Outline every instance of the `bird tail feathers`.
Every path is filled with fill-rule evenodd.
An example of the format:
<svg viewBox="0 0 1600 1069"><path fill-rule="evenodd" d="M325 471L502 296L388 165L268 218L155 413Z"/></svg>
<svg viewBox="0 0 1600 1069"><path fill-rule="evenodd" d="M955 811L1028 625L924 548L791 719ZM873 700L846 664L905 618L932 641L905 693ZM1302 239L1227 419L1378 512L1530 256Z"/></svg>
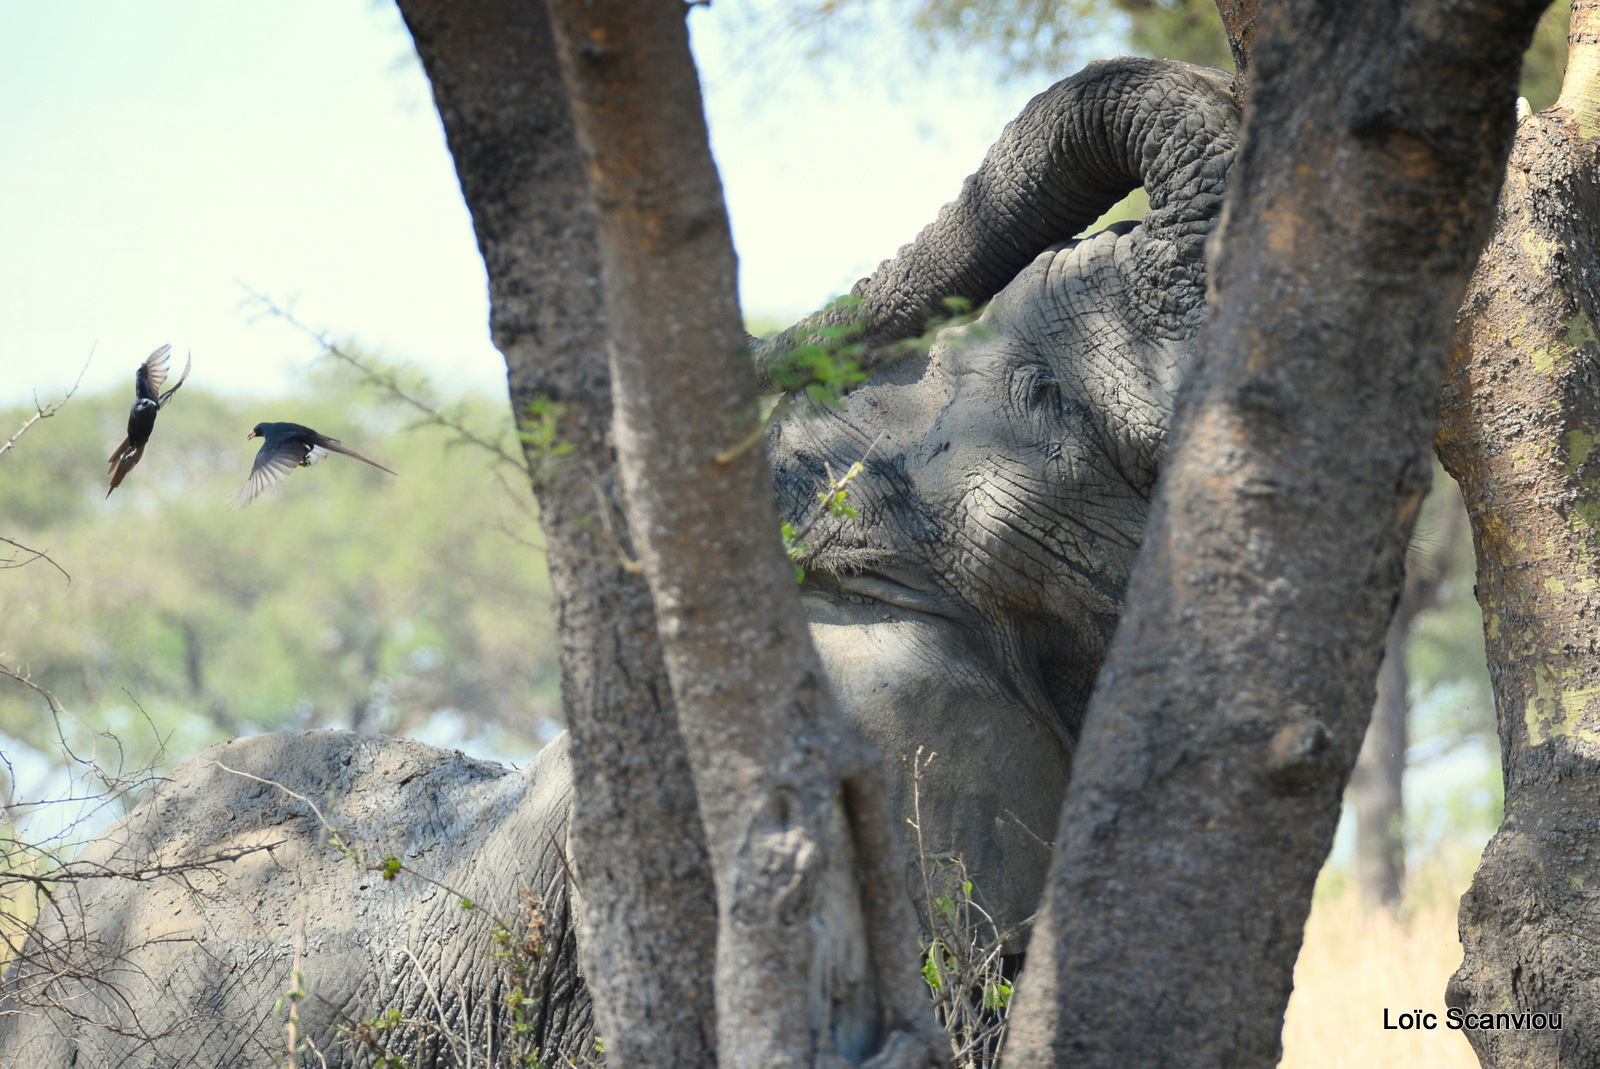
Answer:
<svg viewBox="0 0 1600 1069"><path fill-rule="evenodd" d="M122 448L111 457L110 484L107 491L107 498L120 485L127 473L135 467L141 458L144 446L141 444L130 448L126 439Z"/></svg>
<svg viewBox="0 0 1600 1069"><path fill-rule="evenodd" d="M319 447L346 455L375 467L397 477L399 474L390 469L343 446L336 440L324 437L316 443Z"/></svg>

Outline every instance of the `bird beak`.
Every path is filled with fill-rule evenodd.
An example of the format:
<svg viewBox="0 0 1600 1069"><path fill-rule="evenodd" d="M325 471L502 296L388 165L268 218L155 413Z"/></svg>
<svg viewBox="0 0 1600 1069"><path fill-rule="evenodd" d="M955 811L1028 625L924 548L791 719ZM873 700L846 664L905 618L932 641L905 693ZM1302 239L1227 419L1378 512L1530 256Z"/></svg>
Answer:
<svg viewBox="0 0 1600 1069"><path fill-rule="evenodd" d="M247 440L257 437L257 433L253 430L247 434Z"/></svg>

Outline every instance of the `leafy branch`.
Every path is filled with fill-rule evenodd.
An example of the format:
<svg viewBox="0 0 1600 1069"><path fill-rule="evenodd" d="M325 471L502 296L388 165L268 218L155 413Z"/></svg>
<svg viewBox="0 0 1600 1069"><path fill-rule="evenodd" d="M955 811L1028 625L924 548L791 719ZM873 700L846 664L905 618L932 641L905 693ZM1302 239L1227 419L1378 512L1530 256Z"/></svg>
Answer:
<svg viewBox="0 0 1600 1069"><path fill-rule="evenodd" d="M920 784L937 755L920 747L911 758L913 816L908 820L915 834L922 887L922 904L930 935L922 948L923 972L938 1018L950 1040L955 1069L992 1069L998 1062L1009 1021L1014 986L1004 967L1004 949L1016 931L1003 931L976 899L975 890L962 857L933 857L924 838L920 806Z"/></svg>
<svg viewBox="0 0 1600 1069"><path fill-rule="evenodd" d="M831 464L825 461L823 465L830 481L816 496L818 506L800 528L796 529L787 521L782 522L781 531L787 555L794 564L796 582L803 582L805 575L804 569L798 562L809 548L801 541L825 515L853 520L858 518L857 510L848 503L848 485L864 472L865 462L882 437L881 433L869 446L865 453L842 476L835 476Z"/></svg>

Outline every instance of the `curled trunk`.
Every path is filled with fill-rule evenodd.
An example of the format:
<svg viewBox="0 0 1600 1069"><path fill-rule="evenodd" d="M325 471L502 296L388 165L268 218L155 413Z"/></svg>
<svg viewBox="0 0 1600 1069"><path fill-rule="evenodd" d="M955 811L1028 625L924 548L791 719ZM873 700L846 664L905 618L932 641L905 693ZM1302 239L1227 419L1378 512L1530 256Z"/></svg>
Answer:
<svg viewBox="0 0 1600 1069"><path fill-rule="evenodd" d="M824 328L847 326L866 347L865 365L880 361L890 343L921 334L932 316L945 314L944 300L956 297L974 305L992 298L1043 250L1079 232L1130 191L1144 185L1151 201L1145 224L1150 250L1128 274L1144 281L1149 313L1169 335L1203 297L1202 246L1220 205L1222 184L1235 147L1238 110L1222 72L1169 61L1126 58L1096 62L1035 97L1005 131L956 198L914 240L852 289L858 305L824 311L801 322L758 348L758 367L771 375L787 352Z"/></svg>

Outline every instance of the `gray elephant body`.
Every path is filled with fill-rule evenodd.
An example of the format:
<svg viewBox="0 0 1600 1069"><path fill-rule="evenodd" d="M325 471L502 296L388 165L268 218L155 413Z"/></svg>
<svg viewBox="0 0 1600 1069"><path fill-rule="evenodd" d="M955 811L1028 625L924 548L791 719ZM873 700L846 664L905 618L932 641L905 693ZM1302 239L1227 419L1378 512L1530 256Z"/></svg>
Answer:
<svg viewBox="0 0 1600 1069"><path fill-rule="evenodd" d="M814 637L844 715L887 755L898 815L919 817L923 852L962 860L982 903L1017 950L1044 879L1074 741L1133 565L1176 391L1203 318L1203 243L1215 220L1239 118L1221 73L1143 59L1098 64L1035 98L938 221L855 289L862 302L850 315L871 377L832 407L793 397L768 438L782 511L797 528L807 524L804 597ZM586 1051L591 1025L579 975L564 845L571 781L561 744L518 773L400 740L314 732L235 741L195 758L90 850L98 861L179 859L282 837L284 845L221 867L225 880L193 892L174 879L75 887L0 992L0 1064L26 1066L266 1065L287 1042L273 1004L290 986L298 946L309 997L299 1001L302 1028L337 1065L371 1064L374 1049L339 1033L391 1008L501 1047L517 1029L505 1014L505 964L493 956L494 918L516 918L523 887L544 904L545 944L522 1034L547 1051ZM220 770L220 762L311 798L361 850L395 853L436 884L407 873L385 882L330 848L306 806L277 787ZM926 351L897 350L950 295L989 304L978 321L942 331ZM1141 182L1152 195L1149 216L1076 242L1067 239ZM858 517L813 517L819 488L859 460L864 469L848 491ZM807 334L841 322L833 312L802 323L756 354L769 374ZM413 1029L412 1065L450 1064L449 1044L438 1029ZM50 973L63 952L79 976ZM907 826L910 883L918 849Z"/></svg>
<svg viewBox="0 0 1600 1069"><path fill-rule="evenodd" d="M11 969L0 1011L0 1064L15 1069L272 1066L289 1046L286 1003L296 989L299 1033L332 1065L370 1065L382 1052L419 1066L452 1064L451 1046L469 1042L477 1054L516 1043L523 1023L529 1043L582 1052L593 1041L590 1007L577 972L569 887L562 858L572 786L563 739L518 772L402 738L323 731L256 736L217 745L181 766L131 813L90 844L77 867L148 871L146 880L92 879L63 885L42 913L21 968ZM517 982L503 948L527 938L531 907L543 946L515 1013L504 997ZM252 850L236 860L184 873L185 863ZM375 867L391 852L405 864L392 880ZM399 1009L408 1023L386 1028L381 1018ZM330 827L360 858L329 845Z"/></svg>

